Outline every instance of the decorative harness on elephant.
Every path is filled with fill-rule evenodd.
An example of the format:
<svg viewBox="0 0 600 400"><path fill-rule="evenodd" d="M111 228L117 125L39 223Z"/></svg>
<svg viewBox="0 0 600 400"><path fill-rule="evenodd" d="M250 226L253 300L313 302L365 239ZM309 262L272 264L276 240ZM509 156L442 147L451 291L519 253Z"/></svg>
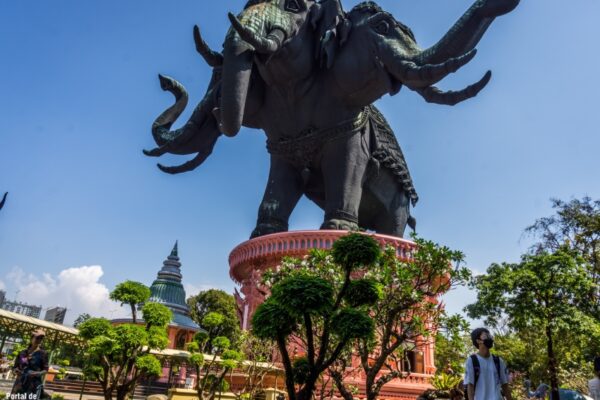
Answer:
<svg viewBox="0 0 600 400"><path fill-rule="evenodd" d="M312 126L300 132L298 136L291 138L283 138L277 141L267 140L267 148L270 154L281 156L289 162L295 165L307 167L313 163L317 156L326 144L335 140L351 136L362 131L366 127L369 120L368 112L363 109L358 116L350 120L345 121L333 127L322 129L317 129Z"/></svg>
<svg viewBox="0 0 600 400"><path fill-rule="evenodd" d="M298 136L291 138L283 138L276 141L267 140L267 148L270 154L280 156L294 165L307 167L312 164L326 144L335 140L351 136L362 131L370 123L375 143L371 151L371 156L378 164L382 165L394 175L401 187L405 190L413 205L417 204L418 198L404 156L392 130L381 113L374 106L367 106L355 118L343 122L333 127L322 129L310 127L302 131Z"/></svg>

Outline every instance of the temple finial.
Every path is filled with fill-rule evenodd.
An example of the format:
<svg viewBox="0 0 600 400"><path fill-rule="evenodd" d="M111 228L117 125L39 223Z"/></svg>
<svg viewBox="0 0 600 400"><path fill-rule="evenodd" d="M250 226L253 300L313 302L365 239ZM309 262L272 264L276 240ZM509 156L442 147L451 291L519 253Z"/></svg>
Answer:
<svg viewBox="0 0 600 400"><path fill-rule="evenodd" d="M178 242L177 239L172 250L170 256L178 257Z"/></svg>

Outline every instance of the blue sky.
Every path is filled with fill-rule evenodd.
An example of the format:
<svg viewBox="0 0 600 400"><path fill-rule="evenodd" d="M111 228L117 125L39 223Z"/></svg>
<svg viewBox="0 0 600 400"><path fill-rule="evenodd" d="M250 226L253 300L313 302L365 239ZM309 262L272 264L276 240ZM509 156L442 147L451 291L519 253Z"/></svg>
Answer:
<svg viewBox="0 0 600 400"><path fill-rule="evenodd" d="M196 171L176 176L165 175L140 150L154 146L149 130L153 119L173 101L158 85L157 73L169 74L183 83L190 93L190 106L203 96L211 72L194 50L191 27L197 23L210 46L219 49L228 25L226 11L240 11L245 0L210 2L205 0L101 2L7 0L0 2L0 191L11 192L5 208L0 213L0 285L13 297L47 306L62 304L72 309L69 320L84 310L105 315L115 307L106 300L106 292L127 278L150 284L175 241L179 239L184 278L189 291L215 286L232 292L226 260L231 249L247 238L253 227L269 169L263 133L245 129L235 138L221 137L211 157ZM600 3L594 0L524 0L515 12L496 21L479 45L476 59L440 84L444 89L458 89L479 79L488 68L494 71L492 81L478 97L455 107L433 106L406 89L378 102L402 145L421 199L413 213L418 221L418 234L466 252L469 267L483 272L492 261L516 261L529 245L521 231L536 218L550 214L548 198L600 197L600 114L598 105L600 58L598 50ZM472 2L463 0L379 0L380 5L412 28L423 48L436 42ZM322 221L322 211L303 199L291 218L291 229L316 229ZM474 297L463 289L445 296L450 311L458 311ZM180 163L181 158L167 156L161 163ZM359 2L344 0L346 10Z"/></svg>

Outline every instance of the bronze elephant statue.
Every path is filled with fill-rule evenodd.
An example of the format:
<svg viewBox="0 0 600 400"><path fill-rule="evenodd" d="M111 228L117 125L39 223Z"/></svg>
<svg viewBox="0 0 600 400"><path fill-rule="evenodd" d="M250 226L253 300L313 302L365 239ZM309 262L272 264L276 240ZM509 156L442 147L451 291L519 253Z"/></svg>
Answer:
<svg viewBox="0 0 600 400"><path fill-rule="evenodd" d="M418 198L401 150L389 125L372 103L387 93L394 95L404 86L420 94L427 102L454 105L478 94L492 78L489 71L478 82L459 91L440 91L435 84L467 63L475 56L475 47L495 17L509 12L518 5L519 0L477 0L436 45L424 50L420 49L411 30L372 1L361 3L346 14L338 0L326 0L318 3L311 0L250 1L239 17L230 16L232 25L225 40L222 54L211 50L202 39L196 27L194 33L198 50L213 69L213 76L206 94L186 124L178 130L170 131L170 127L186 106L188 96L183 86L173 79L161 76L161 86L176 96L176 103L157 118L153 126L154 139L159 147L145 153L154 157L167 153L196 155L193 159L178 167L159 167L170 174L193 170L207 158L220 135L235 136L242 125L264 130L271 159L269 178L252 237L287 230L289 217L303 194L313 201L326 212L321 229L365 229L402 237L407 223L415 226L408 209Z"/></svg>

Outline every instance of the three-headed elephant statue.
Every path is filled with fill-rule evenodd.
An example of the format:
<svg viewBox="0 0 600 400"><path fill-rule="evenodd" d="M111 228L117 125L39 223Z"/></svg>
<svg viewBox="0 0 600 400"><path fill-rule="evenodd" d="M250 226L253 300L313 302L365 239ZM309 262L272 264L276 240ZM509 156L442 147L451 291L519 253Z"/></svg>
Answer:
<svg viewBox="0 0 600 400"><path fill-rule="evenodd" d="M170 127L186 106L188 96L183 86L171 78L161 77L161 86L176 96L176 103L159 116L153 126L153 135L159 147L145 153L154 157L167 153L196 155L193 159L178 167L159 167L168 174L188 171L200 165L210 153L220 135L235 136L243 125L262 129L266 133L271 162L269 177L252 237L288 230L289 217L301 197L305 195L326 212L321 229L365 229L402 237L407 224L414 225L409 209L418 199L404 157L393 132L383 116L371 103L388 93L394 95L404 86L420 95L429 103L453 105L477 95L492 78L489 71L477 82L459 91L442 91L434 85L470 61L475 55L475 47L495 17L510 12L520 0L477 0L438 43L424 50L419 47L411 30L373 2L363 2L345 14L338 0L325 0L318 3L311 0L253 0L238 17L229 14L232 25L225 40L222 53L211 50L202 39L198 28L194 31L197 49L213 69L213 76L206 95L186 124L178 130L170 131Z"/></svg>

